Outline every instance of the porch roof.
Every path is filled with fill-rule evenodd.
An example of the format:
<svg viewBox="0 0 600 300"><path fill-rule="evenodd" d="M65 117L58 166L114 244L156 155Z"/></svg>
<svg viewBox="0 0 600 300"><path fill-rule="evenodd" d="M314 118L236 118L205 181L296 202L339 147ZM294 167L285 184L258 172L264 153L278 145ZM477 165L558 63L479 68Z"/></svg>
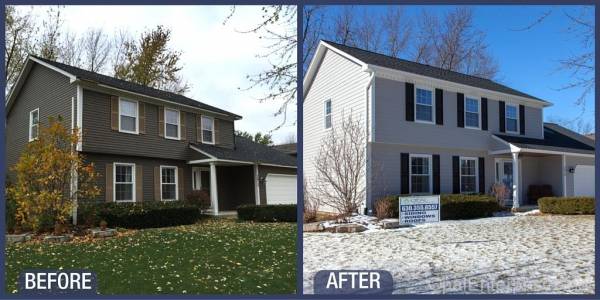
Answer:
<svg viewBox="0 0 600 300"><path fill-rule="evenodd" d="M544 138L540 139L518 136L495 134L496 137L507 143L524 150L534 150L562 152L593 155L595 153L595 149L591 144L582 142L570 136L556 130L556 124L544 124Z"/></svg>
<svg viewBox="0 0 600 300"><path fill-rule="evenodd" d="M233 161L249 163L254 163L266 165L271 165L296 168L297 165L296 158L279 150L274 149L271 147L254 142L246 138L235 136L235 146L233 149L229 148L220 147L213 145L198 143L190 143L190 147L194 150L208 157L208 160L225 161Z"/></svg>

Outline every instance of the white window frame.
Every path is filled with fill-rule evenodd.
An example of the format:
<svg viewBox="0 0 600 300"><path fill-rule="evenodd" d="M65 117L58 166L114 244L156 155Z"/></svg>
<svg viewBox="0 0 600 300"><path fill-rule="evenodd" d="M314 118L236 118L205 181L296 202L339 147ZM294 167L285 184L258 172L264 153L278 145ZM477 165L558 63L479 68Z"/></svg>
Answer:
<svg viewBox="0 0 600 300"><path fill-rule="evenodd" d="M465 95L464 100L463 108L463 112L464 116L463 116L465 128L474 129L481 129L482 122L481 105L481 99L480 97L476 97L470 96ZM477 113L478 117L478 125L477 127L473 126L468 126L467 123L467 99L469 99L476 100L478 104L478 109ZM472 113L474 112L470 112L468 113Z"/></svg>
<svg viewBox="0 0 600 300"><path fill-rule="evenodd" d="M179 183L178 174L178 167L176 166L161 165L160 168L160 187L161 201L175 201L179 199L178 188ZM163 183L163 178L162 173L163 169L174 169L175 171L175 199L163 199L163 185L166 184L173 184L171 183Z"/></svg>
<svg viewBox="0 0 600 300"><path fill-rule="evenodd" d="M479 175L478 170L479 172L478 158L474 157L462 157L462 155L459 159L459 186L460 192L461 194L466 193L471 193L476 194L480 192L479 189ZM462 188L462 182L463 176L474 176L472 175L463 175L462 172L462 162L467 160L471 160L475 162L474 166L475 170L475 191L463 191Z"/></svg>
<svg viewBox="0 0 600 300"><path fill-rule="evenodd" d="M202 143L206 144L210 144L214 145L215 143L215 121L214 117L203 115L201 115L201 125L200 123L201 135ZM212 122L212 131L211 129L212 135L212 140L209 142L205 141L204 138L204 137L203 118L210 119Z"/></svg>
<svg viewBox="0 0 600 300"><path fill-rule="evenodd" d="M332 114L333 116L333 111L332 100L330 99L328 99L323 101L323 125L325 130L329 130L332 129L333 125L333 119ZM327 114L327 103L331 104L330 105L330 110L329 114ZM330 121L330 127L327 127L327 118L329 115Z"/></svg>
<svg viewBox="0 0 600 300"><path fill-rule="evenodd" d="M163 115L164 123L164 136L166 139L179 140L181 139L181 123L180 125L181 119L181 111L177 109L165 107L163 112L164 116ZM177 124L167 122L167 111L172 111L177 112ZM177 125L177 137L168 136L167 133L167 124L173 125Z"/></svg>
<svg viewBox="0 0 600 300"><path fill-rule="evenodd" d="M508 133L515 134L519 134L520 130L520 122L519 117L520 119L519 112L519 105L505 102L505 116L504 114L505 122L505 132ZM515 107L516 115L516 131L512 131L508 130L508 124L507 120L509 119L507 115L509 106Z"/></svg>
<svg viewBox="0 0 600 300"><path fill-rule="evenodd" d="M139 134L139 103L137 100L133 100L128 98L119 97L118 110L118 124L119 132L133 134ZM135 122L136 126L135 131L125 130L121 128L121 101L125 101L135 103L136 107L136 111ZM124 115L129 117L133 117L134 116Z"/></svg>
<svg viewBox="0 0 600 300"><path fill-rule="evenodd" d="M433 181L432 159L432 155L428 154L409 154L409 194L420 195L431 195L433 192L433 185L432 187ZM416 158L414 157L421 158L428 158L429 182L429 186L430 190L429 192L425 192L413 193L412 190L412 175L413 177L412 168L412 158ZM417 174L420 175L424 175L422 174Z"/></svg>
<svg viewBox="0 0 600 300"><path fill-rule="evenodd" d="M136 167L135 163L114 162L113 165L113 202L119 203L123 203L136 202L136 171L135 167ZM117 200L116 197L116 187L117 183L116 178L116 167L118 166L131 166L132 168L132 200Z"/></svg>
<svg viewBox="0 0 600 300"><path fill-rule="evenodd" d="M40 120L39 108L37 108L29 112L29 125L28 138L29 142L36 140L39 138L39 134ZM37 113L37 117L38 121L37 124L33 124L33 114L36 113ZM33 126L37 126L36 127L37 134L35 138L32 137L33 130Z"/></svg>
<svg viewBox="0 0 600 300"><path fill-rule="evenodd" d="M415 122L419 123L430 124L435 124L436 117L435 106L435 93L434 89L429 87L423 86L415 86L414 93L414 114L413 118ZM419 89L429 91L431 92L432 98L432 102L431 106L432 110L432 117L431 121L423 120L418 120L417 117L417 90ZM421 105L423 104L418 104Z"/></svg>

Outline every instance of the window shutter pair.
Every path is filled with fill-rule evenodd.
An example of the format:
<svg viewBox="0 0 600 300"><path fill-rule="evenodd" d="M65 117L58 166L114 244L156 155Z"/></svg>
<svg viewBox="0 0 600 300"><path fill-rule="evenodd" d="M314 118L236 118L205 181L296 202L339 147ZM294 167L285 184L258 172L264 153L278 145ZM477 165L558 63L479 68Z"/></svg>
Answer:
<svg viewBox="0 0 600 300"><path fill-rule="evenodd" d="M460 156L452 156L452 162L453 170L452 168L453 180L453 194L460 194ZM484 157L478 157L478 178L479 184L478 189L479 193L485 193L486 188L485 187L485 161Z"/></svg>
<svg viewBox="0 0 600 300"><path fill-rule="evenodd" d="M409 169L409 153L401 153L401 194L410 194L409 183L409 178L410 174ZM434 194L440 194L440 155L432 155L432 183L433 181L432 192Z"/></svg>
<svg viewBox="0 0 600 300"><path fill-rule="evenodd" d="M161 188L161 171L159 166L154 166L154 201L162 201ZM177 167L177 178L178 198L180 198L176 200L180 200L184 199L185 192L184 185L185 180L184 173L184 169L180 167Z"/></svg>
<svg viewBox="0 0 600 300"><path fill-rule="evenodd" d="M405 82L405 119L410 122L414 122L415 118L415 101L414 97L415 93L415 88L413 83ZM443 125L443 89L435 89L435 92L433 101L435 101L435 123L438 125Z"/></svg>
<svg viewBox="0 0 600 300"><path fill-rule="evenodd" d="M105 202L114 202L114 188L113 190L114 182L114 167L113 163L106 163L105 182ZM140 164L135 164L135 202L143 202L143 166Z"/></svg>
<svg viewBox="0 0 600 300"><path fill-rule="evenodd" d="M110 95L111 116L110 121L111 125L111 129L115 131L119 131L119 97L114 95ZM145 106L145 102L138 102L138 123L139 129L138 131L141 135L146 133L145 128L146 121Z"/></svg>

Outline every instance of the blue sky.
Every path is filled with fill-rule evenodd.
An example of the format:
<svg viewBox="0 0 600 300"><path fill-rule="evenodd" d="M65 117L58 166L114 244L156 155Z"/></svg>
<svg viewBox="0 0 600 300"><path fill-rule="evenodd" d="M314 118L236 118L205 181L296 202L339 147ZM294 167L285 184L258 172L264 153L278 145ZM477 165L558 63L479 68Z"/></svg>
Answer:
<svg viewBox="0 0 600 300"><path fill-rule="evenodd" d="M571 22L562 11L570 12L575 16L581 7L573 6L512 6L480 5L473 6L474 26L486 34L486 41L492 54L497 60L499 67L497 81L514 88L554 103L552 107L546 109L544 116L546 120L556 117L564 119L571 119L577 117L582 111L574 106L575 99L582 93L580 89L557 91L557 89L572 81L566 71L557 71L559 60L582 51L579 40L566 30ZM452 6L435 6L405 6L405 13L410 17L418 16L423 9L441 15L456 7ZM582 119L594 125L594 92L588 96L585 113ZM552 7L554 12L541 23L527 31L515 31L516 28L522 28L532 23ZM363 13L358 10L367 9L369 13L380 14L385 13L386 6L356 6L355 10L359 16ZM327 12L332 15L340 6L330 8Z"/></svg>

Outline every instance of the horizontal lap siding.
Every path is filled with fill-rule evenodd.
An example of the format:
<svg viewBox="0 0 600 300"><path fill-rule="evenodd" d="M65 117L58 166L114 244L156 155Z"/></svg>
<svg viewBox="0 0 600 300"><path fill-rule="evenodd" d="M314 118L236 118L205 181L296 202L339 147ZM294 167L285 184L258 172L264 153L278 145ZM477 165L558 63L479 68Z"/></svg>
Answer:
<svg viewBox="0 0 600 300"><path fill-rule="evenodd" d="M69 78L63 75L35 63L30 72L22 89L16 98L13 106L7 116L6 125L6 156L7 168L13 165L17 162L20 155L28 143L29 135L29 115L30 111L39 108L39 119L42 124L48 124L48 117L52 116L55 117L61 116L63 119L63 123L67 128L71 129L71 120L72 98L76 96L76 86L69 83Z"/></svg>

